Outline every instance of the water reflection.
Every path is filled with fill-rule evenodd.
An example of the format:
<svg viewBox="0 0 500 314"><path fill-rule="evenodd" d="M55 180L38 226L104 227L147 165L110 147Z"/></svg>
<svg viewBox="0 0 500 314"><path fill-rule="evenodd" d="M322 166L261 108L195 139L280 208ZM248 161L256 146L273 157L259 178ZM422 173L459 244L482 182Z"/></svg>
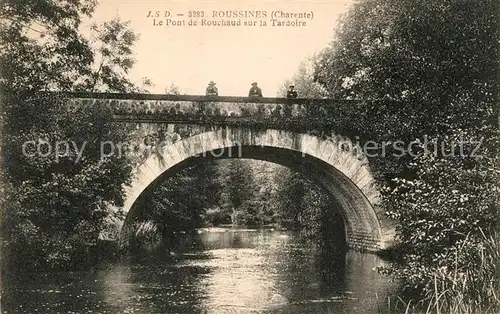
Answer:
<svg viewBox="0 0 500 314"><path fill-rule="evenodd" d="M280 291L276 286L276 279L277 275L276 266L279 261L276 253L287 239L265 231L228 231L230 232L208 233L201 237L203 243L207 248L211 248L212 259L209 261L212 271L204 280L204 290L207 297L206 309L208 313L258 312L264 310L269 303L272 293Z"/></svg>
<svg viewBox="0 0 500 314"><path fill-rule="evenodd" d="M397 288L372 269L384 263L374 255L350 252L346 254L334 247L326 248L309 241L298 233L266 230L235 230L221 229L204 231L200 234L184 237L181 245L174 250L168 249L139 262L132 259L115 265L109 269L90 272L50 274L42 274L29 278L12 278L4 283L2 304L5 313L224 313L377 313L377 300L383 304L382 297Z"/></svg>

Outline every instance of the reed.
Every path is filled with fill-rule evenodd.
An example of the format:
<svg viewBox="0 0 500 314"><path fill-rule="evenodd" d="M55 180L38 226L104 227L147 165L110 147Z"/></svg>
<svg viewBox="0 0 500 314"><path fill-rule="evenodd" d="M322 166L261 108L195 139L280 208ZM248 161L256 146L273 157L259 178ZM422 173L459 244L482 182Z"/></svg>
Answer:
<svg viewBox="0 0 500 314"><path fill-rule="evenodd" d="M141 247L148 250L152 250L160 245L162 241L161 233L156 223L150 220L144 221L137 223L133 226L133 237L135 238L135 242Z"/></svg>
<svg viewBox="0 0 500 314"><path fill-rule="evenodd" d="M500 314L500 233L496 231L487 234L481 230L483 240L474 253L478 255L480 259L472 259L467 263L459 262L459 256L465 256L460 250L471 250L464 244L458 249L455 257L454 268L448 269L443 267L435 269L433 279L427 286L432 288L424 291L424 298L405 300L398 296L395 301L388 300L388 313L412 313L439 314L443 313L466 314L478 313L483 314Z"/></svg>

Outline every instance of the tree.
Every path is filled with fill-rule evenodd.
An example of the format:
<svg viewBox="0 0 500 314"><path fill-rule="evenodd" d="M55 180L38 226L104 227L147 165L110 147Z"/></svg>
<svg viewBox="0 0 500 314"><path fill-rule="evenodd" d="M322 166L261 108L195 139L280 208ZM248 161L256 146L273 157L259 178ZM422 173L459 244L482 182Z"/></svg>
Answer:
<svg viewBox="0 0 500 314"><path fill-rule="evenodd" d="M78 28L81 23L82 18L92 16L96 1L75 1L70 4L66 4L53 2L43 3L28 1L7 0L3 2L0 8L1 26L2 91L59 90L69 90L78 79L90 74L90 66L93 60L92 50L88 43L79 32Z"/></svg>
<svg viewBox="0 0 500 314"><path fill-rule="evenodd" d="M34 127L30 130L6 135L5 168L4 178L11 184L3 208L4 212L3 231L7 243L4 247L7 256L20 269L63 268L77 266L86 266L92 257L91 250L96 247L100 232L105 228L107 219L111 214L107 209L110 205L120 207L123 203L122 184L127 183L130 177L131 167L127 159L116 156L101 159L100 139L104 138L115 141L126 141L127 131L109 123L112 114L104 108L93 106L66 112L60 110L54 117L65 122L51 127ZM21 154L13 148L17 148L26 142L26 153ZM51 105L58 104L63 108L64 103L55 99L50 101Z"/></svg>
<svg viewBox="0 0 500 314"><path fill-rule="evenodd" d="M497 100L498 81L497 77L498 59L490 57L498 54L497 5L495 1L482 1L480 5L470 2L450 1L446 3L428 0L419 2L405 1L362 1L354 5L344 18L335 40L319 56L314 78L323 85L334 98L358 100L351 109L336 115L345 117L341 126L360 136L362 141L372 140L380 142L402 140L408 143L426 134L430 136L451 132L455 129L473 127L491 124L493 105ZM391 158L392 151L382 160L372 160L383 173L405 171L400 161Z"/></svg>
<svg viewBox="0 0 500 314"><path fill-rule="evenodd" d="M289 86L293 84L295 89L298 93L299 98L323 98L328 96L327 90L320 84L314 81L314 75L316 55L312 57L308 58L300 63L296 74L292 78L285 80L285 81L278 91L278 95L281 97L286 97Z"/></svg>
<svg viewBox="0 0 500 314"><path fill-rule="evenodd" d="M171 85L165 88L165 94L170 95L181 95L182 93L180 87L172 83Z"/></svg>
<svg viewBox="0 0 500 314"><path fill-rule="evenodd" d="M306 192L305 179L301 175L286 168L281 168L274 174L278 184L277 201L278 205L275 213L275 217L278 223L284 227L289 228L297 228L302 227L302 212L307 204L304 203L304 199Z"/></svg>
<svg viewBox="0 0 500 314"><path fill-rule="evenodd" d="M81 78L83 82L76 88L88 91L127 92L136 92L141 91L127 77L128 72L133 66L135 62L132 53L132 48L135 42L139 39L139 35L135 33L129 28L130 22L122 22L118 17L113 20L99 24L93 24L91 27L91 39L90 44L93 49L94 60L91 74ZM148 85L148 78L142 81Z"/></svg>
<svg viewBox="0 0 500 314"><path fill-rule="evenodd" d="M252 190L253 197L252 198L251 204L255 209L255 223L260 226L272 224L276 222L275 217L275 213L278 207L276 198L279 186L277 181L274 179L274 175L282 166L270 162L255 160L248 160L251 170L252 182L254 182Z"/></svg>
<svg viewBox="0 0 500 314"><path fill-rule="evenodd" d="M498 50L498 34L495 27L497 3L493 1L483 1L481 5L452 1L445 5L438 1L427 1L416 3L409 1L374 1L357 3L347 16L337 34L338 38L319 56L316 77L333 95L377 102L363 105L369 109L378 111L373 120L385 113L393 115L406 111L408 116L401 124L405 130L424 129L435 133L446 131L455 123L472 126L490 116L489 105L497 96L490 91L496 91L498 84L496 77L498 61L489 57ZM472 120L456 116L458 110L472 114ZM471 99L482 100L474 106L467 106ZM470 24L470 13L477 18ZM464 55L470 59L463 63Z"/></svg>
<svg viewBox="0 0 500 314"><path fill-rule="evenodd" d="M0 8L1 26L0 36L1 40L0 64L2 72L0 81L3 95L2 128L2 182L6 182L5 196L2 200L2 232L5 240L4 251L8 261L16 264L16 269L64 268L78 266L86 266L91 250L96 247L98 236L106 226L106 220L111 213L107 209L110 205L120 207L123 201L122 185L130 180L131 165L127 159L116 156L101 159L100 143L102 139L118 142L125 141L129 130L125 127L111 123L111 112L95 104L88 104L79 108L68 107L68 100L55 94L46 94L42 91L76 91L92 87L100 91L129 91L136 90L124 75L132 65L130 61L131 49L136 38L132 36L126 25L116 21L105 24L105 30L95 29L102 40L101 51L106 60L101 60L102 67L96 71L93 67L96 59L96 50L78 31L83 18L91 16L95 5L94 1L46 2L19 1L3 1ZM52 154L47 153L50 147Z"/></svg>
<svg viewBox="0 0 500 314"><path fill-rule="evenodd" d="M376 170L381 180L395 180L385 182L384 199L388 214L398 219L401 224L397 232L403 255L401 264L394 264L393 272L402 278L406 288L414 288L425 293L435 293L432 283L436 283L446 294L447 309L452 311L450 300L464 292L468 299L462 304L482 306L489 297L484 294L473 294L471 290L461 290L452 279L453 271L459 269L466 275L461 280L475 290L480 286L478 279L488 286L495 271L491 264L475 266L484 252L480 248L488 245L482 233L498 227L498 190L493 182L498 182L498 82L499 60L491 57L499 54L498 1L465 2L461 1L406 1L380 0L357 2L345 16L335 39L320 55L314 78L326 88L333 97L356 100L355 105L332 118L335 125L360 136L361 144L369 140L379 143L401 141L407 144L426 135L435 144L446 149L428 154L422 145L407 150L402 158L389 149L385 156L378 156L370 159L371 166ZM479 156L472 156L474 141L484 139ZM461 151L456 146L460 142L466 147Z"/></svg>
<svg viewBox="0 0 500 314"><path fill-rule="evenodd" d="M410 165L417 174L413 179L396 178L394 187L386 189L384 196L387 213L401 222L397 232L399 257L390 268L381 269L386 273L402 278L405 290L413 297L418 296L423 301L425 306L436 306L454 313L471 313L475 312L496 313L500 308L496 294L500 287L499 269L500 265L499 216L500 198L498 165L499 137L498 133L488 138L483 138L481 144L465 143L462 154L449 148L444 149L449 156L444 157L434 153L426 154L416 157ZM464 134L447 140L462 141ZM477 138L476 134L468 134L472 138ZM439 293L439 302L435 299ZM443 143L450 141L437 141Z"/></svg>
<svg viewBox="0 0 500 314"><path fill-rule="evenodd" d="M252 176L252 172L248 162L237 159L226 161L225 165L228 167L220 169L221 173L222 193L223 205L230 214L231 218L231 222L235 225L248 224L255 224L255 209L249 202L254 194L253 193L254 184Z"/></svg>
<svg viewBox="0 0 500 314"><path fill-rule="evenodd" d="M149 195L145 195L139 203L136 210L139 214L134 218L139 222L145 222L154 224L161 235L164 244L168 243L176 233L182 232L189 232L203 225L206 211L216 206L219 200L219 183L216 179L217 170L213 160L208 159L206 160L200 160L200 163L185 169L166 179L157 186Z"/></svg>

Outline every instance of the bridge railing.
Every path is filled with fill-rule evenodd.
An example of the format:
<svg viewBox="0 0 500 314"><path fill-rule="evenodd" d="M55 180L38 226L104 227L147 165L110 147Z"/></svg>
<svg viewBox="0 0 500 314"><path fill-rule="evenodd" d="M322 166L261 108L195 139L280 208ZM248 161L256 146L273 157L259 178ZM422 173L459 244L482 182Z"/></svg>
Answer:
<svg viewBox="0 0 500 314"><path fill-rule="evenodd" d="M305 98L297 98L293 99L274 97L257 97L225 96L186 95L151 94L147 93L103 93L81 92L75 92L73 93L66 93L63 94L71 98L92 99L121 100L166 101L184 101L207 102L220 102L243 103L250 103L254 102L261 103L269 103L286 104L290 103L303 104L307 104L313 101L328 104L356 102L352 100L344 100L323 98L319 99Z"/></svg>
<svg viewBox="0 0 500 314"><path fill-rule="evenodd" d="M71 99L71 105L76 106L96 104L108 107L112 110L114 120L126 122L145 122L199 124L250 124L255 125L264 124L268 126L299 126L315 124L329 124L323 118L343 107L350 107L354 106L354 101L330 99L313 99L299 98L295 99L266 97L258 98L227 96L173 95L158 94L106 93L72 93L65 95Z"/></svg>

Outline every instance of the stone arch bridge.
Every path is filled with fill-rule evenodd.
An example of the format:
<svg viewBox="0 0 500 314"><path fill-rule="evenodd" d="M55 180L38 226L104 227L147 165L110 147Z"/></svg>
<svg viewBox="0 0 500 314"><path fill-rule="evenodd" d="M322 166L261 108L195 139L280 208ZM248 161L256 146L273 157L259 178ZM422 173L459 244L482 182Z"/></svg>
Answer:
<svg viewBox="0 0 500 314"><path fill-rule="evenodd" d="M143 94L106 94L87 93L71 95L70 106L95 105L106 106L112 110L114 121L132 125L140 138L164 139L148 144L148 150L137 160L132 185L124 187L126 197L123 210L126 215L125 224L134 217L134 203L165 178L200 161L200 157L207 156L218 158L248 158L273 162L289 167L303 174L316 183L335 200L344 220L347 243L350 248L373 252L390 247L393 243L396 223L384 215L378 185L372 174L367 157L362 152L349 138L338 135L335 130L320 133L313 130L329 128L326 120L322 126L317 117L326 116L326 106L338 108L349 103L323 99L299 99L267 98L253 99L237 97L179 96Z"/></svg>

